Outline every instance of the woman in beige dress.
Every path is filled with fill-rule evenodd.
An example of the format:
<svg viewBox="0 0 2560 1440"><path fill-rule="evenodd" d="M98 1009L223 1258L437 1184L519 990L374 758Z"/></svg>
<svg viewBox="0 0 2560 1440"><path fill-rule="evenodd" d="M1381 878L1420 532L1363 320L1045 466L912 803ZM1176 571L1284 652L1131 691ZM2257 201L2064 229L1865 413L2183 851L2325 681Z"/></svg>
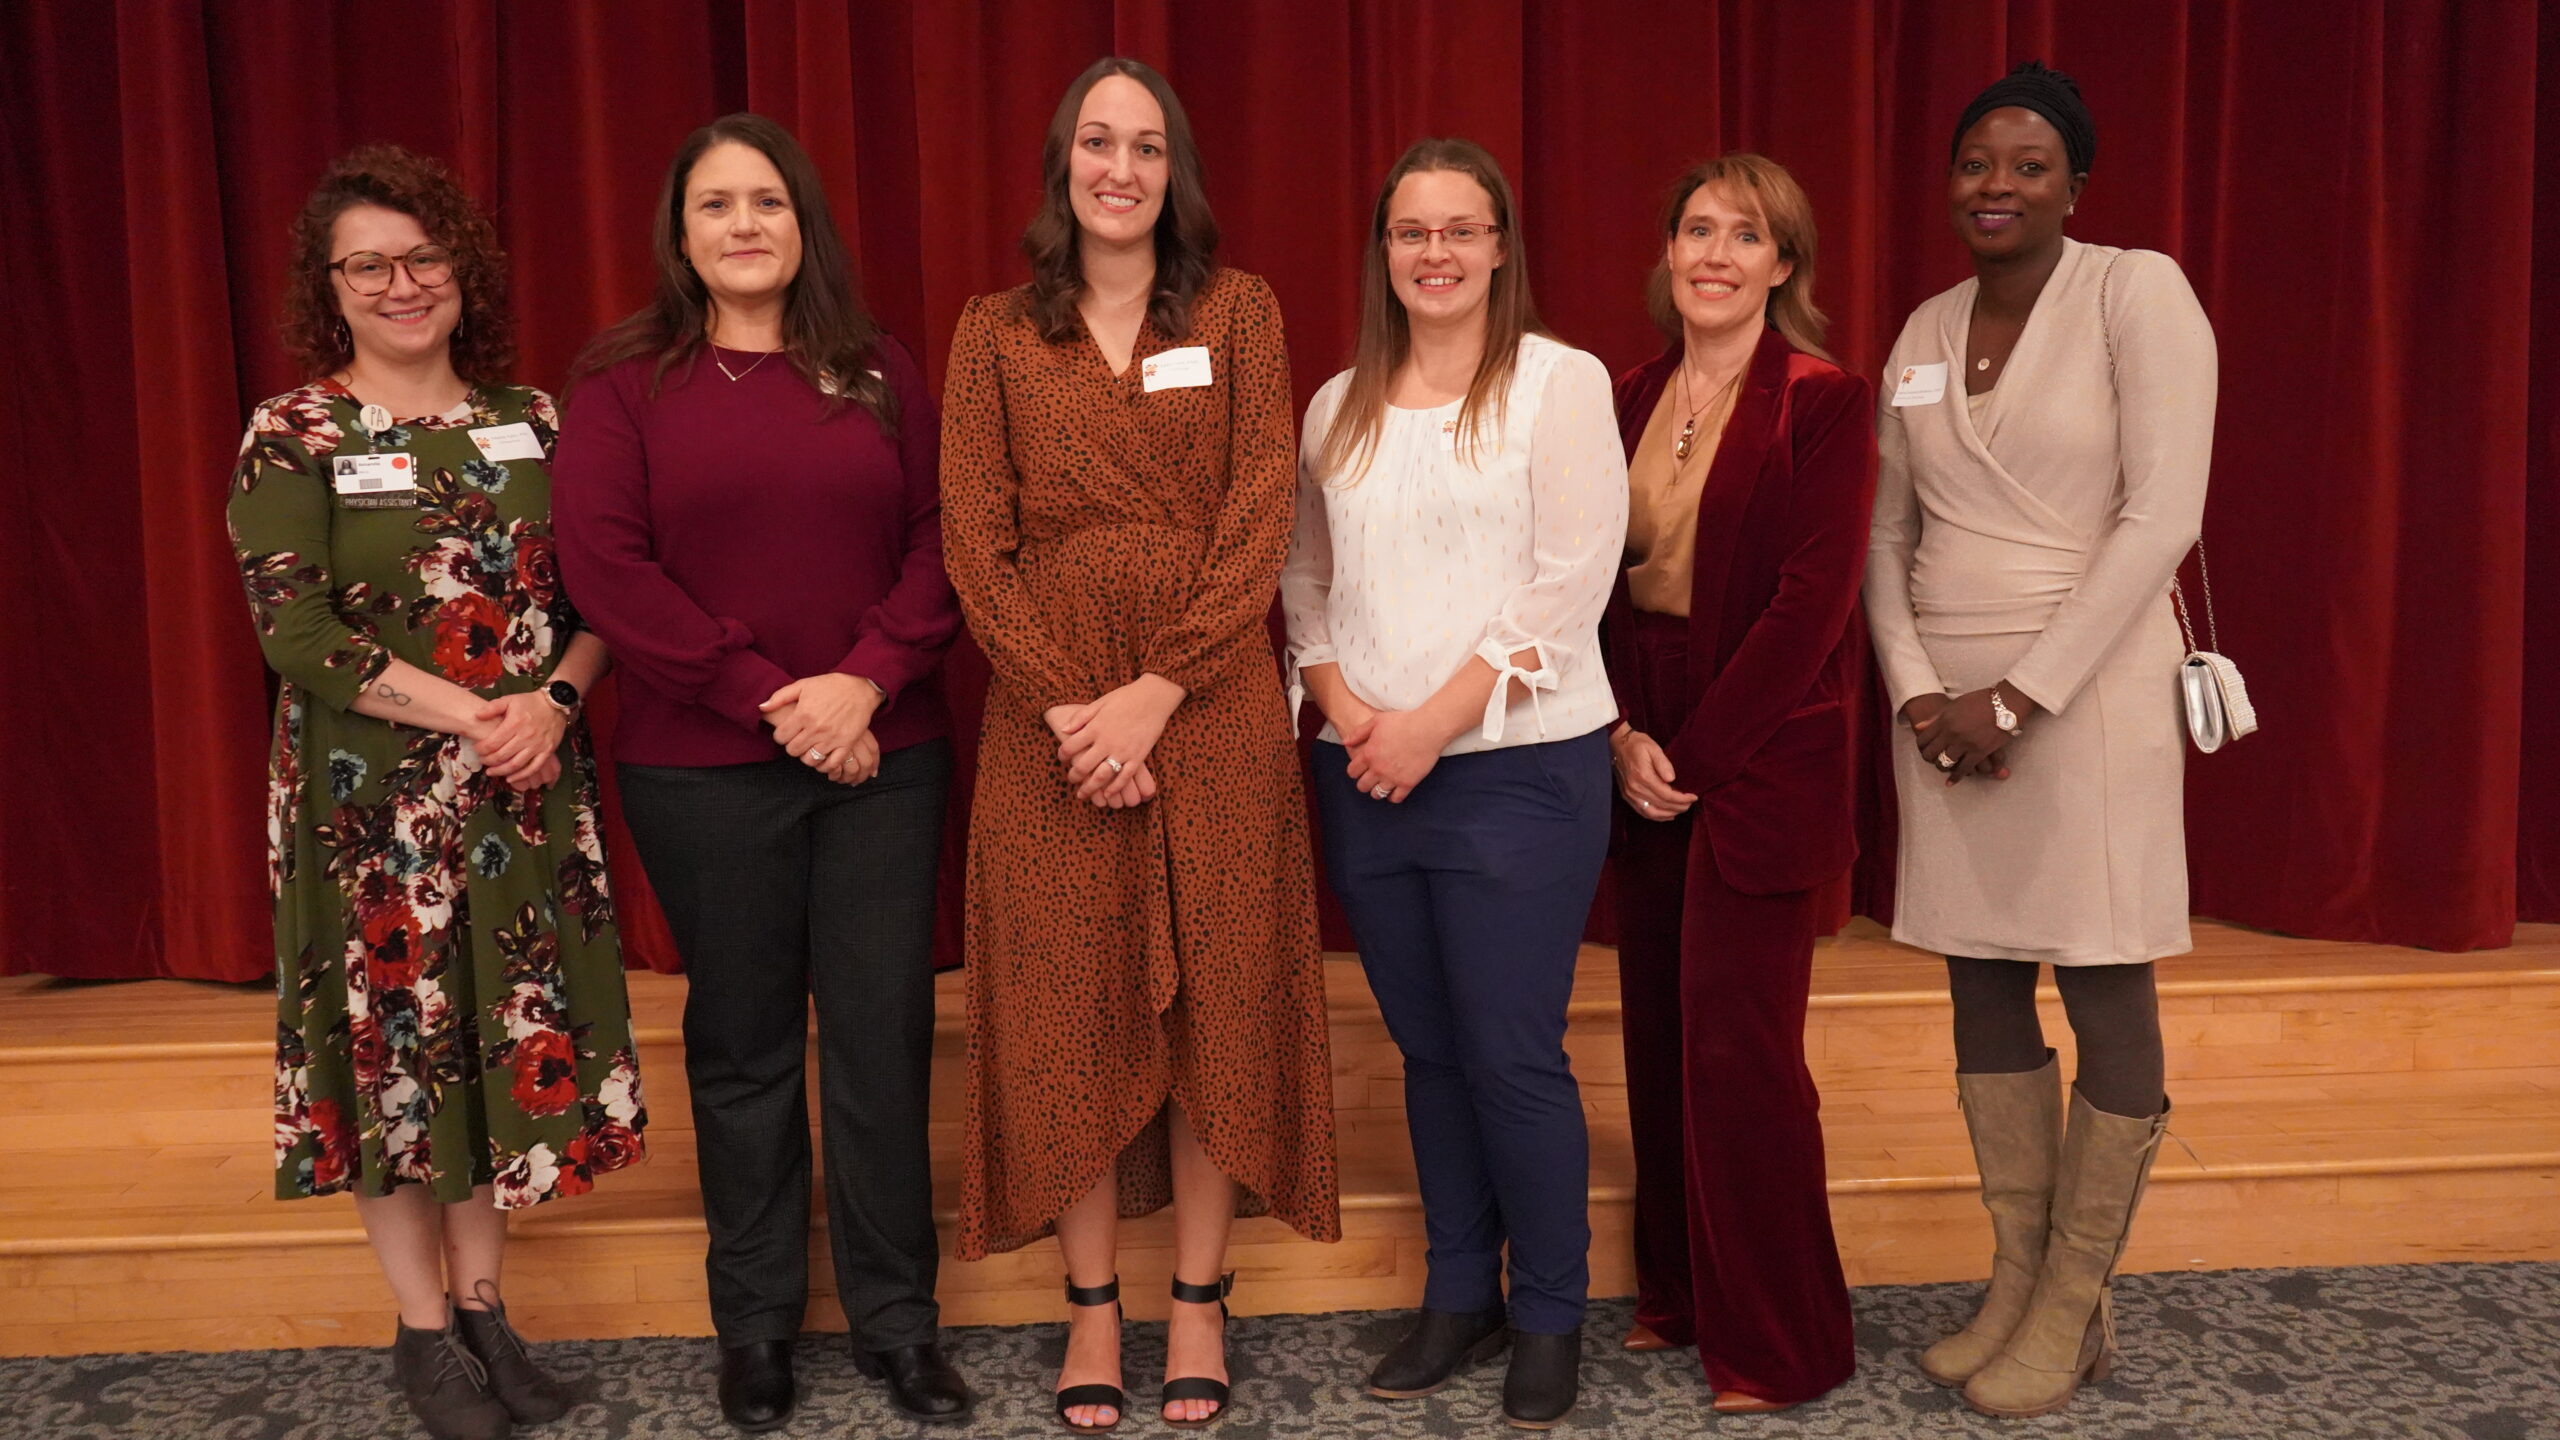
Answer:
<svg viewBox="0 0 2560 1440"><path fill-rule="evenodd" d="M2092 121L2070 79L2031 62L1982 93L1957 124L1949 177L1950 217L1973 254L1976 276L1920 305L1886 365L1880 424L1880 478L1865 596L1885 683L1914 744L1896 747L1902 833L1894 937L1948 956L1960 1090L1998 1246L1981 1313L1922 1357L1921 1368L1986 1414L2029 1417L2062 1408L2083 1379L2104 1379L2114 1354L2106 1290L2167 1115L2153 960L2189 950L2176 670L2183 653L2167 590L2199 527L2210 457L2217 363L2211 328L2178 266L2163 254L2080 244L2063 233L2095 152ZM2051 963L2079 1047L2068 1122L2033 997L2040 964Z"/></svg>

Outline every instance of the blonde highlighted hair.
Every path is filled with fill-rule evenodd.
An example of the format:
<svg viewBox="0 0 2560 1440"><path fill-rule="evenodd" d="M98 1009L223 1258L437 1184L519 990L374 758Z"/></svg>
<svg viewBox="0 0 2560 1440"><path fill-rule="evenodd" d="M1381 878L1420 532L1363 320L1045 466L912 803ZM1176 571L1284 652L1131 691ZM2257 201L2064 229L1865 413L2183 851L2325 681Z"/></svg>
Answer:
<svg viewBox="0 0 2560 1440"><path fill-rule="evenodd" d="M1712 186L1737 209L1756 215L1791 271L1787 279L1770 290L1765 311L1766 320L1796 349L1828 361L1834 358L1822 347L1828 320L1813 302L1818 243L1812 208L1803 188L1781 164L1756 153L1737 152L1694 165L1673 181L1664 208L1660 231L1666 242L1676 233L1690 200L1699 190ZM1674 340L1683 337L1683 323L1674 298L1666 248L1658 257L1645 287L1648 311L1658 327Z"/></svg>
<svg viewBox="0 0 2560 1440"><path fill-rule="evenodd" d="M1460 138L1431 138L1414 143L1387 173L1376 203L1364 262L1360 321L1348 386L1333 414L1318 452L1319 473L1355 484L1371 462L1383 427L1388 386L1410 352L1410 323L1388 273L1385 247L1390 205L1399 183L1410 174L1441 171L1463 174L1475 180L1490 198L1504 260L1491 279L1483 350L1459 413L1460 453L1476 464L1481 434L1498 432L1523 336L1547 333L1537 314L1528 281L1513 192L1493 156L1479 144Z"/></svg>

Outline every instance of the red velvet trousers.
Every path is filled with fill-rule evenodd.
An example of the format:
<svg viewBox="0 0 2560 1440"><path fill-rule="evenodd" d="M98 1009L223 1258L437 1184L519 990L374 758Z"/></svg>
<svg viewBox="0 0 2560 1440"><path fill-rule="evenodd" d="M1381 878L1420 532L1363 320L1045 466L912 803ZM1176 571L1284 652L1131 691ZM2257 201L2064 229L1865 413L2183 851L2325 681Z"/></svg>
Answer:
<svg viewBox="0 0 2560 1440"><path fill-rule="evenodd" d="M1803 1054L1819 891L1747 896L1727 886L1690 815L1662 823L1639 818L1620 801L1623 837L1615 866L1626 1075L1637 1176L1634 1218L1639 1320L1674 1344L1695 1344L1712 1385L1788 1404L1813 1399L1843 1382L1855 1369L1850 1303L1831 1225L1818 1095ZM1647 673L1631 678L1630 722L1670 725L1685 711L1685 626L1645 624L1637 634Z"/></svg>

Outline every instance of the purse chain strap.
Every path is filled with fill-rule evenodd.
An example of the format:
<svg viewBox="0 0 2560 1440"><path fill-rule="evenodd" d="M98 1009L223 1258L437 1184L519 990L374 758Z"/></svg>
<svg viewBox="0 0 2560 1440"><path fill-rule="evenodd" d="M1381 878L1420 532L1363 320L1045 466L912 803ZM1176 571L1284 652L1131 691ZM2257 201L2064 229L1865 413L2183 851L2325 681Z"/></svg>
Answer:
<svg viewBox="0 0 2560 1440"><path fill-rule="evenodd" d="M2218 653L2218 626L2215 615L2204 541L2200 532L2194 547L2207 616L2206 652ZM2120 249L2102 274L2100 297L2102 332L2110 362L2111 380L2118 374L2109 300L2113 272L2123 253ZM2198 649L2181 581L2173 574L2171 593L2187 649L2195 653Z"/></svg>

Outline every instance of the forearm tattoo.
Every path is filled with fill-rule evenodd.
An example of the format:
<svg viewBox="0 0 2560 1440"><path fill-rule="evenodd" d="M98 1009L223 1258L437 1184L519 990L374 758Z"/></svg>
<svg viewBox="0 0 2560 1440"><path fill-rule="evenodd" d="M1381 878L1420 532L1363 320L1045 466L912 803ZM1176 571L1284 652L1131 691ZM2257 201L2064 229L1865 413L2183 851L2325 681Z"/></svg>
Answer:
<svg viewBox="0 0 2560 1440"><path fill-rule="evenodd" d="M412 703L412 697L399 691L387 682L380 682L375 689L375 693L397 705L405 707Z"/></svg>

